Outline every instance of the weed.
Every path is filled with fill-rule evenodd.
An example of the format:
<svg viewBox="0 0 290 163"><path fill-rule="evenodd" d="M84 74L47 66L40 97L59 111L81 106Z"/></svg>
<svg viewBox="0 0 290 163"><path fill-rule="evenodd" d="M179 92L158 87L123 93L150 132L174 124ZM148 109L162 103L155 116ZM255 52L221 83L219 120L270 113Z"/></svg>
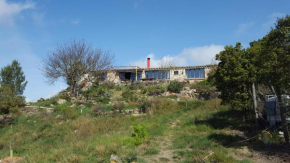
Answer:
<svg viewBox="0 0 290 163"><path fill-rule="evenodd" d="M148 136L147 131L146 133L146 129L147 127L143 124L137 125L139 124L135 123L133 125L133 131L132 136L134 139L134 141L135 145L139 145L145 141Z"/></svg>
<svg viewBox="0 0 290 163"><path fill-rule="evenodd" d="M150 155L154 155L159 154L160 150L156 148L149 148L148 150L147 148L145 154Z"/></svg>

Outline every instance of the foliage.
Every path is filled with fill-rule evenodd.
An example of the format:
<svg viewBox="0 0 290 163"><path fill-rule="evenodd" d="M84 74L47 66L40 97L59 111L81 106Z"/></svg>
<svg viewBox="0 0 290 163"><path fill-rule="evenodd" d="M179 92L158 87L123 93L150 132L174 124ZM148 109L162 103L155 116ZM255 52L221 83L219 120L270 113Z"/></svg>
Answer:
<svg viewBox="0 0 290 163"><path fill-rule="evenodd" d="M103 111L103 107L101 105L97 104L93 106L93 112L94 114L98 114L98 113Z"/></svg>
<svg viewBox="0 0 290 163"><path fill-rule="evenodd" d="M50 107L52 105L57 105L58 103L57 102L57 98L56 97L52 97L48 99L42 99L44 98L39 99L35 104L34 102L34 105L39 106Z"/></svg>
<svg viewBox="0 0 290 163"><path fill-rule="evenodd" d="M156 96L160 95L166 91L166 87L164 85L160 84L159 85L147 86L149 87L145 88L142 90L140 90L144 92L142 92L144 95L145 90L147 92L149 96Z"/></svg>
<svg viewBox="0 0 290 163"><path fill-rule="evenodd" d="M212 83L208 80L202 80L204 81L195 82L192 84L190 86L191 89L195 89L200 92L209 91L215 91L215 87L214 87L213 83Z"/></svg>
<svg viewBox="0 0 290 163"><path fill-rule="evenodd" d="M221 51L220 53L216 55L216 59L220 61L217 69L215 75L215 83L217 90L221 92L220 96L224 104L230 104L234 108L248 108L251 104L251 97L249 94L249 90L251 85L251 81L249 81L249 72L247 68L248 62L249 62L245 56L247 52L242 47L240 43L237 43L235 47L231 46L225 46L225 50Z"/></svg>
<svg viewBox="0 0 290 163"><path fill-rule="evenodd" d="M95 101L100 103L107 104L111 101L111 99L106 97L98 97L94 99Z"/></svg>
<svg viewBox="0 0 290 163"><path fill-rule="evenodd" d="M125 106L124 107L124 102L120 101L116 101L113 105L113 109L118 110L123 110Z"/></svg>
<svg viewBox="0 0 290 163"><path fill-rule="evenodd" d="M57 113L58 113L64 116L65 119L74 119L78 116L77 115L76 107L70 107L71 104L67 102L68 103L60 104L56 106L54 111Z"/></svg>
<svg viewBox="0 0 290 163"><path fill-rule="evenodd" d="M147 101L142 102L141 106L140 107L140 108L143 113L147 113L148 111L148 109L152 108L152 102L145 100Z"/></svg>
<svg viewBox="0 0 290 163"><path fill-rule="evenodd" d="M139 125L136 123L134 123L133 126L133 131L132 136L134 139L134 141L135 145L139 145L143 143L143 141L145 141L148 136L148 133L146 131L147 127L143 124L139 124Z"/></svg>
<svg viewBox="0 0 290 163"><path fill-rule="evenodd" d="M180 91L181 91L183 87L183 83L180 82L176 80L172 81L171 80L167 88L168 90L168 91L176 93L180 93Z"/></svg>
<svg viewBox="0 0 290 163"><path fill-rule="evenodd" d="M101 85L104 87L105 87L105 88L110 90L111 89L115 89L116 87L115 83L111 82L105 82Z"/></svg>
<svg viewBox="0 0 290 163"><path fill-rule="evenodd" d="M13 60L12 64L5 67L1 69L0 76L0 85L2 86L4 85L10 87L10 88L16 96L17 95L22 95L28 82L25 79L25 77L19 62L17 60Z"/></svg>
<svg viewBox="0 0 290 163"><path fill-rule="evenodd" d="M0 114L7 114L12 112L17 112L19 107L23 107L25 105L25 101L23 96L17 96L15 95L13 90L10 89L12 88L5 86L1 86L0 89Z"/></svg>
<svg viewBox="0 0 290 163"><path fill-rule="evenodd" d="M127 89L123 92L122 91L122 96L125 100L126 101L137 101L138 99L138 97L137 97L135 92Z"/></svg>
<svg viewBox="0 0 290 163"><path fill-rule="evenodd" d="M1 69L0 76L0 114L4 114L13 113L17 112L19 107L23 107L25 104L25 99L22 95L27 83L27 81L25 81L25 77L21 67L18 61L14 60L13 60L12 64L5 67Z"/></svg>

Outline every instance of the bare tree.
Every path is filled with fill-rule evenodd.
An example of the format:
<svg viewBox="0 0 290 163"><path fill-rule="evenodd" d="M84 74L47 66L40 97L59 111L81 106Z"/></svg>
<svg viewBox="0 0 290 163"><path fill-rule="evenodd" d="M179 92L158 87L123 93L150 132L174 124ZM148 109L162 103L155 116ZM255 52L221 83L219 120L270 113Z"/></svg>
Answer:
<svg viewBox="0 0 290 163"><path fill-rule="evenodd" d="M175 67L175 66L174 62L169 60L170 59L164 58L159 62L159 67L162 68L171 68Z"/></svg>
<svg viewBox="0 0 290 163"><path fill-rule="evenodd" d="M52 84L60 78L64 79L70 87L70 92L74 95L76 95L77 88L77 84L85 74L90 74L90 72L95 71L107 69L111 68L113 63L114 57L109 51L105 51L101 49L94 49L83 40L75 41L77 40L72 40L64 44L57 44L56 49L48 53L47 58L43 60L43 65L41 69L43 71L43 75L47 78L48 83Z"/></svg>

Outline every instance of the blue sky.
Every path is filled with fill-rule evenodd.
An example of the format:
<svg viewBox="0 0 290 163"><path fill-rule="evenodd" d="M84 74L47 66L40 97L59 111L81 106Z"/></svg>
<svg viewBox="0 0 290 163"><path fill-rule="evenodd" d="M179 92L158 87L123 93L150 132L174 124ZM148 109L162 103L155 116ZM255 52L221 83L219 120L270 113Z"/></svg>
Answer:
<svg viewBox="0 0 290 163"><path fill-rule="evenodd" d="M109 50L115 55L115 65L128 65L145 67L147 56L152 57L152 66L158 66L160 62L165 60L178 65L199 65L210 64L215 55L226 45L233 45L239 41L247 48L249 42L263 37L275 23L277 17L282 17L290 13L290 0L245 0L241 1L233 0L182 0L178 1L174 0L77 0L0 0L0 68L11 63L13 59L17 59L22 65L28 84L24 93L28 101L35 101L41 97L48 98L67 86L61 80L54 85L45 84L45 79L40 72L41 60L46 56L48 52L54 49L56 44L65 42L71 39L83 39L94 47Z"/></svg>

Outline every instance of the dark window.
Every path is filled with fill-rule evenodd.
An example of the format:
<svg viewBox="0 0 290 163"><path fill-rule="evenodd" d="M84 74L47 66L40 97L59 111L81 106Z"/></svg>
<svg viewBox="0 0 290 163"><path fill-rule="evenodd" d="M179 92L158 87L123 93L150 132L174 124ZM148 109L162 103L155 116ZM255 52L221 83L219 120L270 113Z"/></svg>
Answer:
<svg viewBox="0 0 290 163"><path fill-rule="evenodd" d="M164 79L168 79L170 78L169 71L147 71L145 72L146 78Z"/></svg>
<svg viewBox="0 0 290 163"><path fill-rule="evenodd" d="M178 75L178 71L174 71L174 75Z"/></svg>
<svg viewBox="0 0 290 163"><path fill-rule="evenodd" d="M205 78L205 73L203 68L199 68L201 69L186 69L186 77L189 78Z"/></svg>

